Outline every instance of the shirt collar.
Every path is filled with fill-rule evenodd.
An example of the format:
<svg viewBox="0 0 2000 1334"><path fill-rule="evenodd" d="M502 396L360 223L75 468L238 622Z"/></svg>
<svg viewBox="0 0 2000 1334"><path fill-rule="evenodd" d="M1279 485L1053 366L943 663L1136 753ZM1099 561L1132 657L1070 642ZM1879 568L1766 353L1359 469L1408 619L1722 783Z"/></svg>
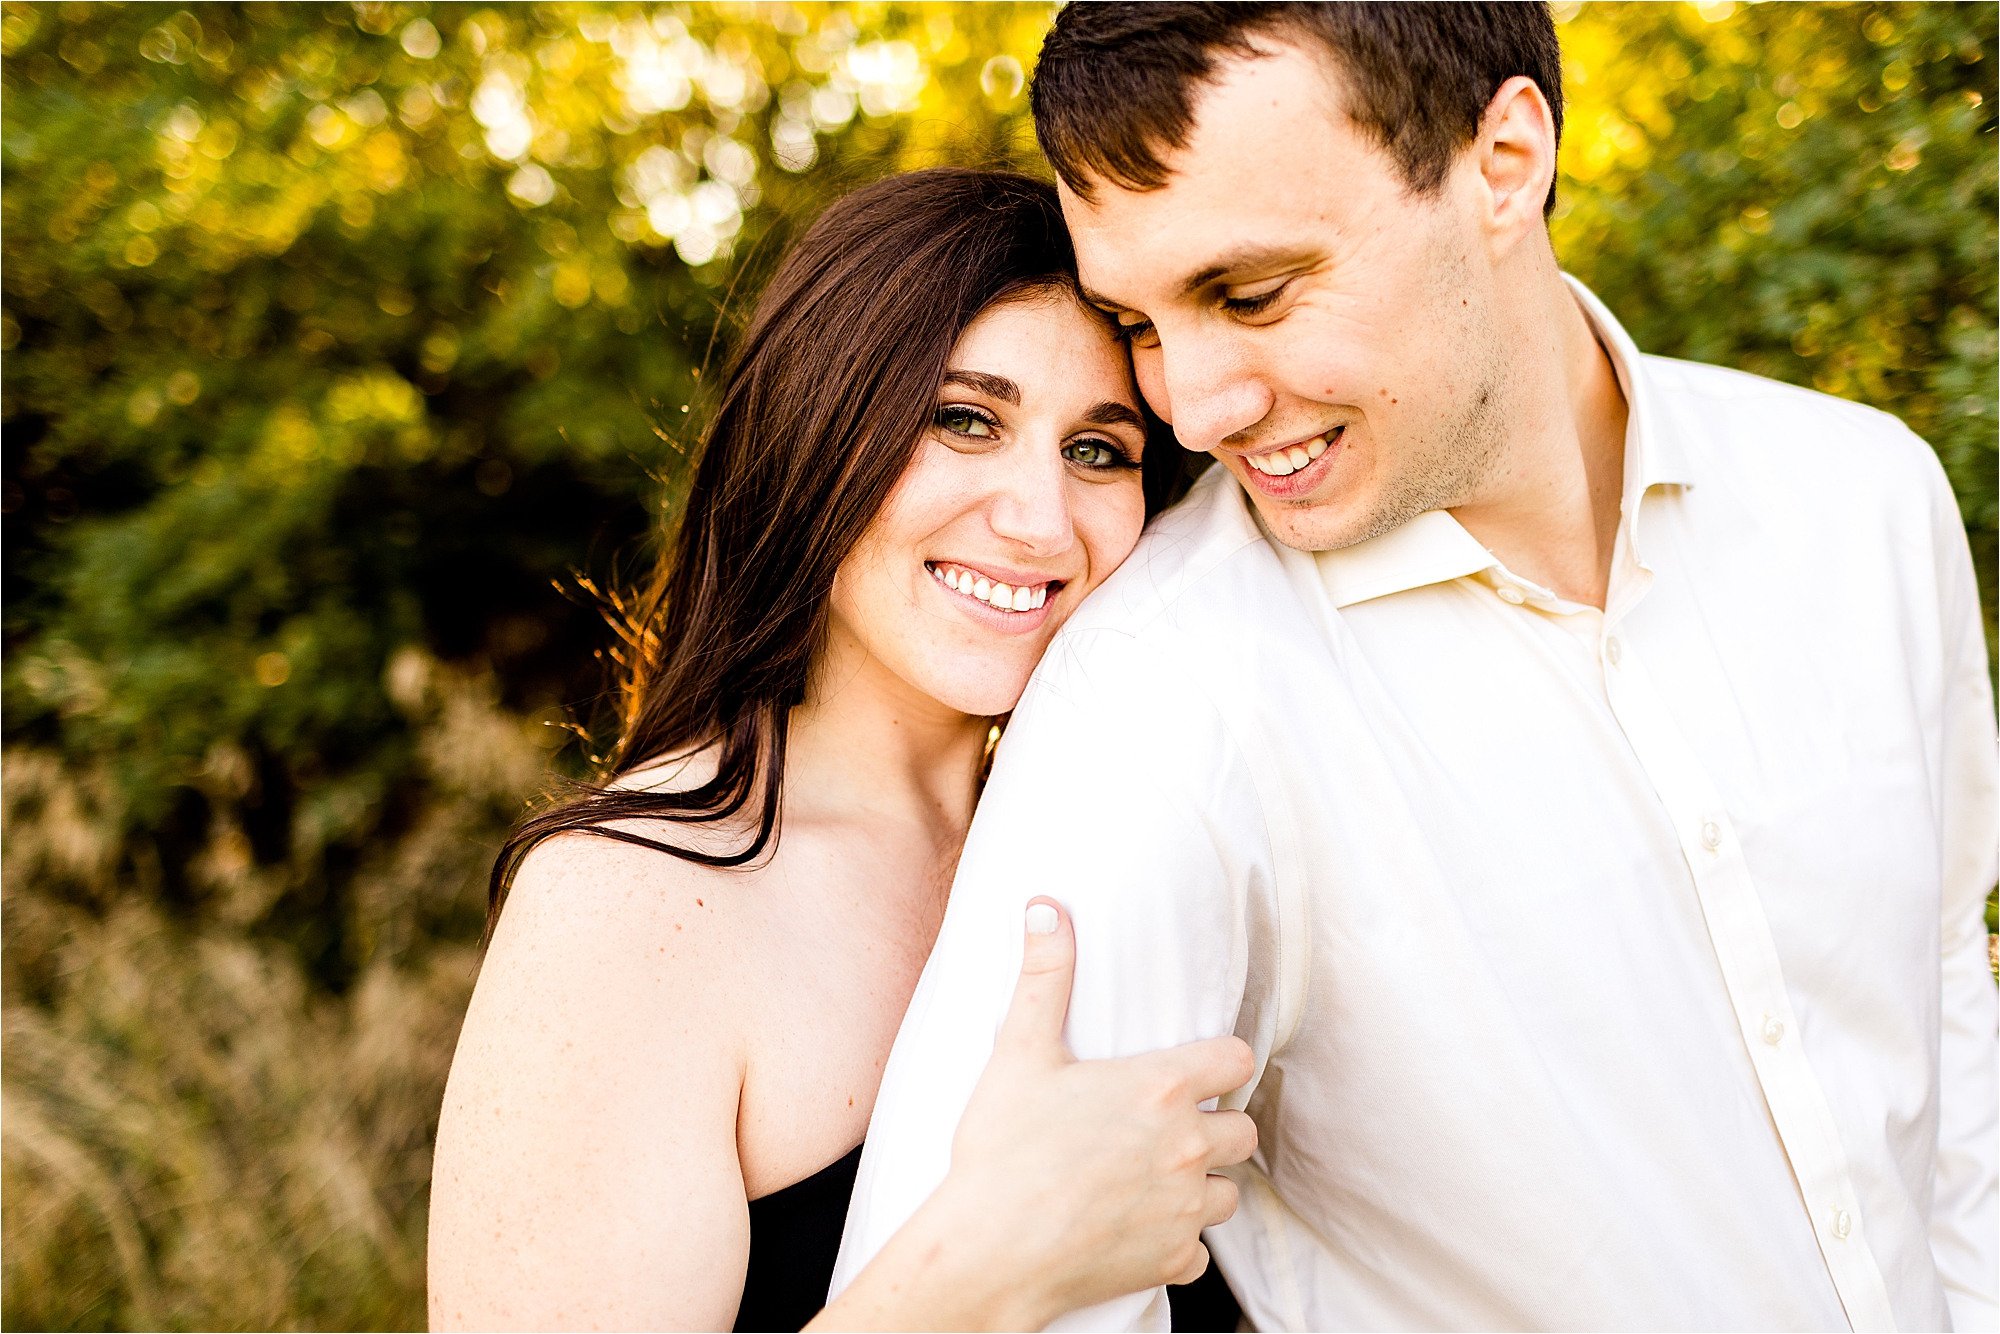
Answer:
<svg viewBox="0 0 2000 1334"><path fill-rule="evenodd" d="M1367 600L1472 575L1499 566L1499 561L1444 510L1424 512L1390 532L1344 548L1314 553L1321 579L1336 607L1343 608ZM1693 486L1696 476L1672 434L1658 423L1641 355L1633 341L1599 299L1574 277L1563 275L1612 364L1628 404L1624 510L1629 523L1645 493L1656 485Z"/></svg>
<svg viewBox="0 0 2000 1334"><path fill-rule="evenodd" d="M1625 472L1629 496L1634 478L1640 481L1636 491L1641 495L1655 485L1695 486L1697 478L1674 433L1657 419L1657 408L1641 354L1632 339L1600 299L1574 276L1562 274L1610 361L1629 406Z"/></svg>
<svg viewBox="0 0 2000 1334"><path fill-rule="evenodd" d="M1314 553L1322 581L1338 608L1418 587L1448 581L1477 573L1498 563L1496 558L1444 510L1423 512L1392 531L1344 548Z"/></svg>

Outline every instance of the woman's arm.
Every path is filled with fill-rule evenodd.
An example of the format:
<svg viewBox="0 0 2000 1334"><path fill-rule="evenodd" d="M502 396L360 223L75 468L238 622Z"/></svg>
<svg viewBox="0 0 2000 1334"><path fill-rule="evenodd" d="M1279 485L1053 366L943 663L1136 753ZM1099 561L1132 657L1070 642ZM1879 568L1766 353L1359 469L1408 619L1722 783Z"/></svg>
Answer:
<svg viewBox="0 0 2000 1334"><path fill-rule="evenodd" d="M1198 1104L1241 1086L1253 1075L1252 1052L1239 1038L1219 1038L1132 1058L1077 1062L1061 1041L1076 957L1073 925L1053 899L1030 900L1023 970L988 1064L953 1138L952 1166L944 1181L845 1290L807 1328L817 1330L1040 1329L1060 1314L1165 1283L1187 1283L1201 1275L1208 1258L1199 1231L1232 1216L1237 1203L1235 1184L1210 1172L1246 1159L1256 1147L1256 1127L1241 1111L1202 1112Z"/></svg>
<svg viewBox="0 0 2000 1334"><path fill-rule="evenodd" d="M694 908L704 871L642 849L581 835L555 839L530 856L517 878L487 957L460 1037L439 1126L430 1215L430 1314L432 1329L729 1329L733 1323L748 1255L749 1220L735 1137L742 1051L727 1007L727 941L712 939L718 917Z"/></svg>
<svg viewBox="0 0 2000 1334"><path fill-rule="evenodd" d="M431 1209L430 1312L433 1329L567 1328L726 1329L733 1324L747 1261L750 1228L735 1133L743 1067L730 1012L727 944L697 936L715 917L692 910L702 871L624 845L580 836L553 841L528 859L517 878L462 1031L440 1122ZM1234 1185L1208 1171L1242 1160L1255 1147L1255 1128L1241 1112L1201 1113L1196 1104L1243 1083L1252 1072L1248 1047L1231 1037L1119 1061L1074 1062L1061 1043L1076 949L1068 915L1055 911L1055 930L1028 934L1022 976L993 1055L954 1140L954 1166L941 1187L812 1328L887 1329L1035 1329L1067 1310L1200 1273L1206 1258L1198 1232L1234 1212Z"/></svg>

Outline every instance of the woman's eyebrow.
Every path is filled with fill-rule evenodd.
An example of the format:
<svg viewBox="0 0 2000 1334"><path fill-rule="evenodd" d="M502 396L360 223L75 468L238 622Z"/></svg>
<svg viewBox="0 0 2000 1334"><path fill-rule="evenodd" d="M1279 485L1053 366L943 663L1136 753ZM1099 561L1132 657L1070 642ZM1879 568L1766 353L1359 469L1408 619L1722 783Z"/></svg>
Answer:
<svg viewBox="0 0 2000 1334"><path fill-rule="evenodd" d="M1145 423L1138 413L1125 404L1111 401L1104 401L1095 405L1084 414L1082 419L1085 423L1095 425L1128 424L1144 429Z"/></svg>
<svg viewBox="0 0 2000 1334"><path fill-rule="evenodd" d="M979 371L952 369L946 371L943 377L943 384L957 384L1017 406L1021 403L1020 389L1016 383L1004 377Z"/></svg>

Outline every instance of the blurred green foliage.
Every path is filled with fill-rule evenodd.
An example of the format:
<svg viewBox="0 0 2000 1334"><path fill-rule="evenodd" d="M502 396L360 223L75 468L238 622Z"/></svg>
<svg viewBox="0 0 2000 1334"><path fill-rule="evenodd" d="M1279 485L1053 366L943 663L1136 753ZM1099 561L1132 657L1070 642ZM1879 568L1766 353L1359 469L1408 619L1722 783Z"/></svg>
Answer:
<svg viewBox="0 0 2000 1334"><path fill-rule="evenodd" d="M562 747L603 685L597 610L577 575L603 583L643 562L703 417L702 383L783 241L834 194L885 172L946 161L1039 168L1022 90L1050 5L857 4L155 5L0 5L0 539L4 539L6 1161L4 1324L25 1327L418 1326L428 1138L480 916L483 860L549 763L580 765L587 746ZM1901 416L1940 449L1961 500L1992 619L1995 516L1995 7L1988 5L1558 5L1571 85L1556 246L1649 350L1736 366L1873 403Z"/></svg>
<svg viewBox="0 0 2000 1334"><path fill-rule="evenodd" d="M1899 416L1939 451L1959 498L1982 579L1991 653L1996 533L1996 257L1995 8L1987 5L1720 5L1590 6L1563 25L1570 112L1563 154L1565 194L1552 227L1561 259L1605 298L1644 350L1739 368L1869 403Z"/></svg>
<svg viewBox="0 0 2000 1334"><path fill-rule="evenodd" d="M594 612L551 592L568 571L636 553L684 456L726 294L798 220L850 183L929 156L1000 158L1025 141L1020 70L1046 20L1046 9L752 10L302 4L263 7L15 6L6 11L5 159L6 736L116 769L124 825L160 896L199 907L183 869L212 836L203 773L240 755L250 774L240 819L255 859L299 871L259 926L295 938L326 985L339 988L367 953L343 911L345 866L423 802L388 668L403 647L489 668L501 703L552 726L599 687Z"/></svg>

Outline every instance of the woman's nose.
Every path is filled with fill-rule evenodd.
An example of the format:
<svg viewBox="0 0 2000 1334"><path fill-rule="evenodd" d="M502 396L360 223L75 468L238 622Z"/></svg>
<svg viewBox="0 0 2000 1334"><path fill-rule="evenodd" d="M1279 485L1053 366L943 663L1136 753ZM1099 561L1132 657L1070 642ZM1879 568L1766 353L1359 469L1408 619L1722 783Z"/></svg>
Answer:
<svg viewBox="0 0 2000 1334"><path fill-rule="evenodd" d="M1060 441L1039 441L1030 449L1023 441L1003 483L990 505L989 523L997 535L1022 544L1034 557L1051 557L1068 550L1074 539L1065 465L1060 455Z"/></svg>

